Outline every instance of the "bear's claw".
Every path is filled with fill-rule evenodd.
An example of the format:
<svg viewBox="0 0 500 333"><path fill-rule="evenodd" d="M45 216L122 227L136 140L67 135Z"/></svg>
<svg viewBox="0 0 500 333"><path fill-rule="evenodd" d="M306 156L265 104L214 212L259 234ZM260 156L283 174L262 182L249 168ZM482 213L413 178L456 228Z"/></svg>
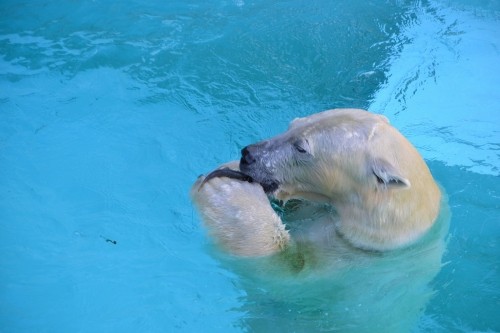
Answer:
<svg viewBox="0 0 500 333"><path fill-rule="evenodd" d="M201 184L198 189L198 191L202 188L205 183L214 178L219 177L225 177L238 180L245 181L251 183L254 181L252 177L240 171L229 169L231 168L221 168L223 169L218 169L208 174Z"/></svg>

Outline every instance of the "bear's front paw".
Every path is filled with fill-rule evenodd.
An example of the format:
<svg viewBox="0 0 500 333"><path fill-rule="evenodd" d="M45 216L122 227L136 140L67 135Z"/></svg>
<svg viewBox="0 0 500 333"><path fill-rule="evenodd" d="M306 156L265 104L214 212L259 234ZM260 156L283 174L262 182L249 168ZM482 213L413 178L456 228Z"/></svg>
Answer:
<svg viewBox="0 0 500 333"><path fill-rule="evenodd" d="M289 235L277 214L273 210L263 189L259 184L253 183L237 170L233 176L225 176L223 171L220 176L211 174L206 177L200 177L194 185L191 191L191 195L200 213L204 223L217 243L233 254L244 256L257 256L268 255L280 251L286 246L290 239Z"/></svg>

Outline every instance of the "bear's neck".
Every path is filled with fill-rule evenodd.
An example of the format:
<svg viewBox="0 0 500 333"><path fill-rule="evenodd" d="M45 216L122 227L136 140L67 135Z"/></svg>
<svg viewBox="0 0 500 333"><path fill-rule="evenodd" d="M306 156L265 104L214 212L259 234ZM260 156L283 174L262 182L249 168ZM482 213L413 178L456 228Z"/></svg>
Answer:
<svg viewBox="0 0 500 333"><path fill-rule="evenodd" d="M439 188L435 185L423 190L416 188L400 190L379 190L375 192L360 193L332 201L340 217L338 224L338 231L355 246L364 249L384 251L393 249L410 244L416 240L430 228L436 219L439 212L440 196Z"/></svg>

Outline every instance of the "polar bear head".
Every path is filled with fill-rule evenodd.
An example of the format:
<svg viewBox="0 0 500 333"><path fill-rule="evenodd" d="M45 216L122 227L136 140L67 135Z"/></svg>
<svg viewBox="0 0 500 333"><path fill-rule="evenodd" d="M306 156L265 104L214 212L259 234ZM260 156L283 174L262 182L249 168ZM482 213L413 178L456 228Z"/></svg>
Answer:
<svg viewBox="0 0 500 333"><path fill-rule="evenodd" d="M244 147L240 163L240 170L262 185L267 193L283 200L298 198L332 203L341 217L339 231L360 247L383 249L395 247L413 240L430 227L438 214L440 193L424 161L415 148L383 116L356 109L339 109L322 112L308 117L295 119L286 132L273 138ZM373 228L374 225L384 225L388 228Z"/></svg>
<svg viewBox="0 0 500 333"><path fill-rule="evenodd" d="M385 189L402 189L411 187L411 183L400 164L409 154L416 155L414 149L410 146L400 149L399 145L407 143L401 135L389 125L385 117L354 109L329 110L309 117L295 119L284 134L246 147L242 151L240 166L241 170L260 182L266 191L284 199L288 197L304 196L329 200L366 187ZM411 163L415 163L415 156L412 157Z"/></svg>

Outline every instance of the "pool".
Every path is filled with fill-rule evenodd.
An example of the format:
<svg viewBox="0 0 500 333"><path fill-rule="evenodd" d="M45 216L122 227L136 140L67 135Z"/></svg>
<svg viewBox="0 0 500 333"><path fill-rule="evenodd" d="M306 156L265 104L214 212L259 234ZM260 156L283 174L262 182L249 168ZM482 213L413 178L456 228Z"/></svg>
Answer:
<svg viewBox="0 0 500 333"><path fill-rule="evenodd" d="M222 261L211 245L190 202L188 190L197 176L228 160L238 158L241 147L283 131L291 119L334 107L358 107L384 114L422 153L436 179L447 193L451 217L440 269L424 289L429 296L411 327L412 332L499 332L500 184L500 7L496 1L353 1L337 2L292 0L271 2L246 0L182 1L63 2L47 1L3 1L0 5L0 294L0 332L266 332L287 331L347 331L353 327L336 327L335 313L326 313L319 301L307 299L308 309L302 309L284 297L278 302L263 291L268 287L239 273L238 263ZM375 316L363 325L382 331ZM406 306L393 298L394 308Z"/></svg>

